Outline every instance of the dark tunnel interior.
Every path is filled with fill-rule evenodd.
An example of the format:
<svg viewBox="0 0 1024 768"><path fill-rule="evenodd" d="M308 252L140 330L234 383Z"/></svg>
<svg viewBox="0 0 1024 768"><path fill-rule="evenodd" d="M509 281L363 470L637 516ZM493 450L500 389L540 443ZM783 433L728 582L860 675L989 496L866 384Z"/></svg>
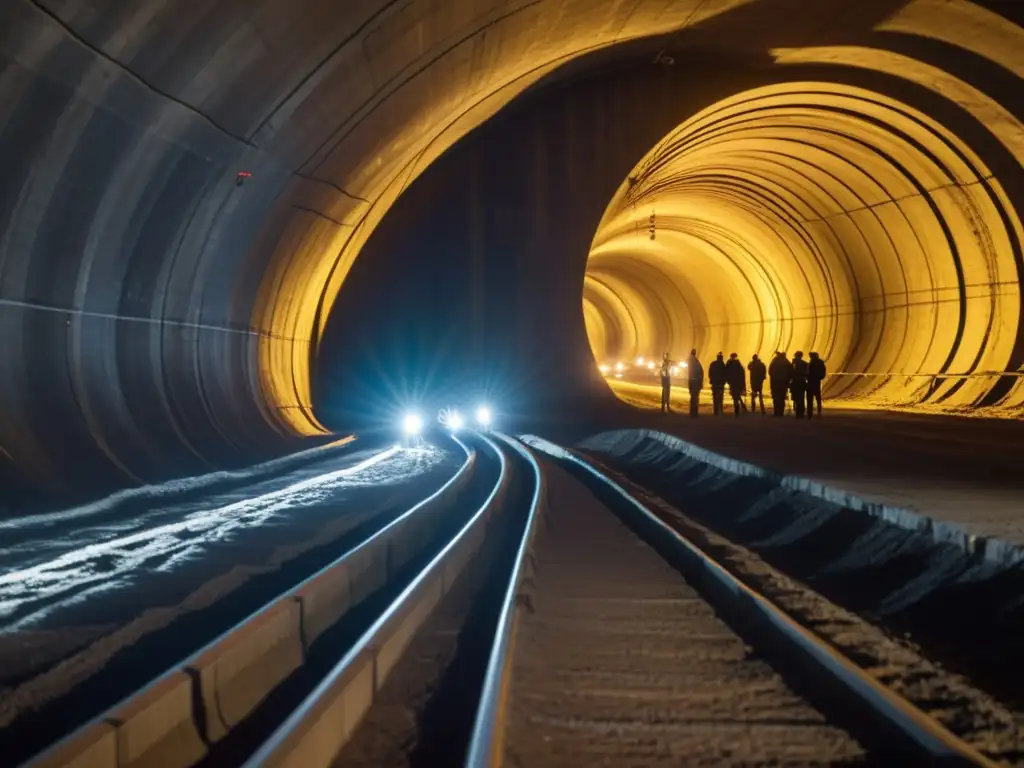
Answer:
<svg viewBox="0 0 1024 768"><path fill-rule="evenodd" d="M588 419L618 404L598 364L671 350L818 348L831 360L830 396L865 408L916 407L1018 418L1024 408L1024 326L1021 316L1024 107L1017 96L1024 73L1024 14L1011 2L954 0L715 0L408 2L329 3L321 0L78 2L4 0L0 13L0 514L89 498L124 487L249 464L343 432L389 423L406 406L482 400L519 417ZM646 235L656 213L657 239Z"/></svg>

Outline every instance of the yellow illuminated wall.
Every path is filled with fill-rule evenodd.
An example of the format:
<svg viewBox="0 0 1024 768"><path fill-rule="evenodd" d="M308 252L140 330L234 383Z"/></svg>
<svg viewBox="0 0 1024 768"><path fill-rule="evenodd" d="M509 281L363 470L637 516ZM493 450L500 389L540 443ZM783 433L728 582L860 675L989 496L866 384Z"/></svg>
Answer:
<svg viewBox="0 0 1024 768"><path fill-rule="evenodd" d="M1010 247L1021 226L999 183L964 142L930 117L882 95L824 82L803 82L738 94L686 122L639 164L637 185L616 196L597 235L583 292L583 317L597 357L702 349L766 354L778 347L817 349L835 370L881 374L831 383L831 393L878 403L942 402L951 407L968 406L987 394L1007 363L1019 321L1019 276ZM533 84L577 57L618 44L686 32L706 50L774 58L782 81L788 65L824 65L894 74L962 107L990 129L1015 157L1024 157L1020 125L1008 111L975 87L927 63L882 49L887 38L923 36L983 58L1024 78L1024 30L966 0L913 0L895 4L873 27L847 35L847 14L879 5L840 0L809 3L806 18L749 17L783 28L779 40L871 38L879 48L831 45L763 50L744 19L770 4L765 0L551 0L541 3L452 4L452 14L425 0L413 0L357 35L280 106L256 139L261 146L313 144L315 151L299 168L283 205L294 219L276 233L254 325L260 329L258 381L270 419L288 433L313 434L323 430L314 415L309 372L318 339L353 261L397 197L441 153ZM1001 402L1008 407L1024 404L1024 379ZM650 210L657 211L657 240L645 240ZM326 139L315 130L321 121L332 126ZM971 374L937 380L937 374Z"/></svg>
<svg viewBox="0 0 1024 768"><path fill-rule="evenodd" d="M927 115L878 93L828 82L790 82L739 93L704 110L669 135L641 161L609 207L593 243L584 289L584 311L595 357L601 360L671 352L677 358L696 346L706 361L719 352L770 357L775 350L820 352L832 371L848 374L830 380L828 394L878 405L911 405L927 402L954 409L979 404L1007 369L1017 337L1021 306L1020 277L1014 251L1021 226L998 181L966 143ZM857 66L901 67L912 78L922 73L884 53L852 48L776 51L779 63L821 61ZM1002 111L996 133L1014 150L1018 125ZM998 107L975 95L969 105L990 117ZM998 404L1018 408L1024 400L1018 386ZM655 240L649 234L650 215L655 215Z"/></svg>

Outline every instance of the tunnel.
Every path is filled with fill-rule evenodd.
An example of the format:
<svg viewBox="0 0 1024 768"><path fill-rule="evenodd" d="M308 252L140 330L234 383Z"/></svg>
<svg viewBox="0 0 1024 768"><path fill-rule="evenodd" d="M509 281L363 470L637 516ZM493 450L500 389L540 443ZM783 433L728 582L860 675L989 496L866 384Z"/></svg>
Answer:
<svg viewBox="0 0 1024 768"><path fill-rule="evenodd" d="M1024 18L1014 3L995 0L523 0L197 1L5 0L0 9L0 476L7 508L44 495L68 499L245 464L392 418L405 405L473 397L522 415L583 419L618 404L598 365L639 356L816 350L829 361L828 397L870 408L913 407L1018 417L1024 404L1021 304L1022 107L1016 97L1024 70Z"/></svg>

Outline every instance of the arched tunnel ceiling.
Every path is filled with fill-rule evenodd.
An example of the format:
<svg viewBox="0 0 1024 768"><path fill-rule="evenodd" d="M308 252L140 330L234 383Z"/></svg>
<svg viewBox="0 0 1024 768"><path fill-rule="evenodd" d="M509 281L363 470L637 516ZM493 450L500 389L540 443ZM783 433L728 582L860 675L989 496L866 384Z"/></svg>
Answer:
<svg viewBox="0 0 1024 768"><path fill-rule="evenodd" d="M676 357L693 346L707 355L735 350L769 357L777 350L815 349L831 360L838 377L831 382L833 394L887 403L932 401L968 405L996 402L1018 408L1024 395L1017 380L1000 390L1001 372L1020 368L1020 221L998 178L960 139L921 112L877 93L833 83L793 82L741 92L706 109L665 138L636 168L607 212L592 250L585 293L594 347L599 357L626 359L670 349ZM1006 118L995 131L1010 152L1024 133L1024 126Z"/></svg>
<svg viewBox="0 0 1024 768"><path fill-rule="evenodd" d="M0 304L6 364L0 375L2 455L37 482L53 484L66 472L114 474L137 483L164 473L171 455L194 470L260 453L270 440L324 431L312 408L310 368L327 318L352 263L398 196L453 143L532 87L558 77L576 77L614 61L617 51L739 57L791 79L785 70L804 60L845 70L876 67L921 86L985 124L1015 159L1016 106L1006 96L1024 72L1021 28L967 0L554 0L256 1L186 0L7 0L0 11ZM841 347L844 328L823 325L813 342ZM692 226L679 234L699 250L731 233L693 235ZM686 328L703 309L670 309L671 322ZM705 194L704 219L737 197ZM597 301L586 310L591 327L607 316ZM770 249L779 239L762 230L757 246ZM993 261L1002 281L1008 267L1002 254ZM623 271L611 266L608 285Z"/></svg>

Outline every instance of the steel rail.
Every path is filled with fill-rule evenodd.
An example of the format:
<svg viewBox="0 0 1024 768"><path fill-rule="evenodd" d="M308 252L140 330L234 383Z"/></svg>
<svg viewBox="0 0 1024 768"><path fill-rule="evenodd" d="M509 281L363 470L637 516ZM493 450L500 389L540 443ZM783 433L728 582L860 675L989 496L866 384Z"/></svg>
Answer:
<svg viewBox="0 0 1024 768"><path fill-rule="evenodd" d="M507 492L509 485L509 465L504 453L490 438L481 434L481 438L496 453L501 467L498 482L481 506L446 545L403 590L306 698L253 754L245 764L246 768L285 766L297 768L329 768L363 718L413 635L444 595L462 568L476 552L484 537L486 523Z"/></svg>
<svg viewBox="0 0 1024 768"><path fill-rule="evenodd" d="M531 552L546 496L546 480L542 469L531 451L522 444L504 435L496 435L519 453L532 468L535 479L535 487L522 537L518 546L495 632L495 637L489 658L476 717L465 762L466 768L481 768L500 764L504 746L504 737L510 687L512 654L515 643L518 596L533 567Z"/></svg>
<svg viewBox="0 0 1024 768"><path fill-rule="evenodd" d="M998 765L922 711L871 676L828 643L799 624L765 597L749 587L666 523L619 484L573 452L540 438L529 438L526 444L557 459L573 464L591 475L596 481L621 498L656 537L670 546L687 578L714 594L712 605L727 609L750 625L809 673L822 676L854 707L866 716L887 736L899 741L906 754L915 756L928 765L958 765L994 768ZM474 763L473 768L502 765L499 753L489 761Z"/></svg>

